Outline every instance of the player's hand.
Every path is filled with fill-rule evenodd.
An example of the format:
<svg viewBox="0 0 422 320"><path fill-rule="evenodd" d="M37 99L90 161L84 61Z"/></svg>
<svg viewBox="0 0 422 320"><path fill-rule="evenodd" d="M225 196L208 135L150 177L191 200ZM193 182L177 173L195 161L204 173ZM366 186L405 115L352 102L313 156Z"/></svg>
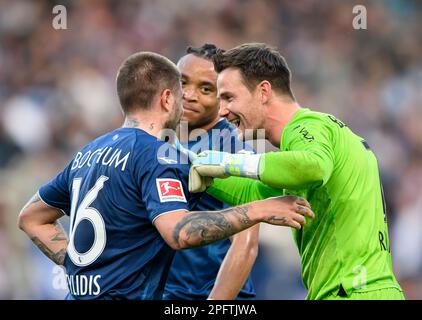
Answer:
<svg viewBox="0 0 422 320"><path fill-rule="evenodd" d="M211 186L213 182L213 178L208 176L203 176L197 171L197 167L193 164L190 168L189 175L189 181L188 186L191 193L203 192L205 191L207 187Z"/></svg>
<svg viewBox="0 0 422 320"><path fill-rule="evenodd" d="M209 180L203 177L220 178L226 178L230 176L236 176L254 178L258 179L260 155L248 153L241 153L233 154L225 152L220 152L211 150L207 150L197 155L193 162L190 172L189 182L189 188L190 192L199 192L204 191L206 187L204 182Z"/></svg>
<svg viewBox="0 0 422 320"><path fill-rule="evenodd" d="M196 156L190 169L189 176L189 191L193 193L205 191L207 187L211 185L214 177L221 178L225 178L229 176L225 174L225 169L223 165L221 165L225 153L221 152L213 151L209 150L201 153Z"/></svg>
<svg viewBox="0 0 422 320"><path fill-rule="evenodd" d="M193 193L201 192L205 191L207 187L211 186L213 182L213 176L202 175L196 170L196 166L192 165L189 172L189 181L188 185L189 187L189 191ZM195 163L195 162L198 157L199 156L187 148L183 147L176 135L169 137L171 138L169 142L171 144L182 154L188 157L191 163Z"/></svg>
<svg viewBox="0 0 422 320"><path fill-rule="evenodd" d="M292 227L293 228L300 229L302 225L306 225L306 217L311 218L315 216L310 207L308 201L302 198L291 195L287 196L283 196L270 198L260 201L258 208L262 211L263 215L262 220L267 223L275 225Z"/></svg>
<svg viewBox="0 0 422 320"><path fill-rule="evenodd" d="M226 172L225 160L232 154L224 152L220 152L211 150L207 150L197 155L193 161L190 169L189 176L189 191L193 193L205 191L207 187L211 185L213 181L213 178L226 178L230 176Z"/></svg>

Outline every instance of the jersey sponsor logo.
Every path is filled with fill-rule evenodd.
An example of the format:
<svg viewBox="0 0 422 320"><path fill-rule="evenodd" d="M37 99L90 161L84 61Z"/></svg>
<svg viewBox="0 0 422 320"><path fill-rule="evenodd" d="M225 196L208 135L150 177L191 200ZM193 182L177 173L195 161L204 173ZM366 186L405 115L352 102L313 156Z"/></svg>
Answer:
<svg viewBox="0 0 422 320"><path fill-rule="evenodd" d="M180 181L176 179L162 179L158 178L156 179L157 189L160 198L160 202L169 202L174 201L187 202L184 193L181 181Z"/></svg>
<svg viewBox="0 0 422 320"><path fill-rule="evenodd" d="M301 135L302 133L303 138L307 140L309 142L315 141L314 140L314 136L310 134L306 128L304 126L300 131Z"/></svg>
<svg viewBox="0 0 422 320"><path fill-rule="evenodd" d="M299 132L307 142L311 142L315 140L314 136L311 134L309 132L304 126L298 125L293 128L293 130L295 130L301 128L299 131ZM285 151L287 151L286 149Z"/></svg>

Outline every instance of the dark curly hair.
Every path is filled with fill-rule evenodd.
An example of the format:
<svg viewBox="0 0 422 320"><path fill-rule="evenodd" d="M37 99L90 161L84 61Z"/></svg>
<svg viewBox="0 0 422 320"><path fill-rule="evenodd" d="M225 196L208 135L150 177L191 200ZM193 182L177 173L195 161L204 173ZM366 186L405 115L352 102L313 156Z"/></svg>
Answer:
<svg viewBox="0 0 422 320"><path fill-rule="evenodd" d="M186 50L187 55L188 54L192 54L199 57L212 61L214 55L216 54L217 50L224 52L224 50L222 49L217 48L214 44L210 44L206 43L200 47L196 47L188 46Z"/></svg>

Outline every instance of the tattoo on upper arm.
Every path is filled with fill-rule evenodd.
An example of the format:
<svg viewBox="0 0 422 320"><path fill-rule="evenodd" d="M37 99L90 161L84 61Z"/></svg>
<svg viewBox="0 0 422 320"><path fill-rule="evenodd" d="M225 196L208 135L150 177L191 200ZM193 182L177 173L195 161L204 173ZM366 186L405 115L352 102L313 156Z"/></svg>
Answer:
<svg viewBox="0 0 422 320"><path fill-rule="evenodd" d="M247 214L249 209L248 205L241 207L236 207L218 211L193 212L181 219L181 220L176 226L173 232L173 240L178 244L180 244L180 234L185 231L186 237L186 242L190 242L197 243L199 240L199 245L204 245L219 240L225 239L237 232L238 232L253 224Z"/></svg>

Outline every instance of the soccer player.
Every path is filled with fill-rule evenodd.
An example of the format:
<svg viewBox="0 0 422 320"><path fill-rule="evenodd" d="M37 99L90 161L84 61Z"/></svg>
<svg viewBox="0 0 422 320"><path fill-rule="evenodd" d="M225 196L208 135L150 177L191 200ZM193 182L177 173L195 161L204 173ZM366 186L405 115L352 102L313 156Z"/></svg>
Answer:
<svg viewBox="0 0 422 320"><path fill-rule="evenodd" d="M42 187L21 211L18 221L19 226L42 252L57 264L65 266L69 290L68 299L161 299L168 270L174 254L173 249L181 249L204 245L225 238L263 221L284 226L300 227L305 221L304 215L313 215L305 200L294 197L280 197L218 211L191 211L196 199L187 192L188 164L158 155L171 153L170 145L160 139L162 128L174 129L182 116L182 94L179 72L174 64L166 58L155 53L141 52L132 55L125 60L119 70L117 78L117 91L125 119L123 127L102 135L81 149L62 172ZM57 220L65 214L70 216L69 240Z"/></svg>
<svg viewBox="0 0 422 320"><path fill-rule="evenodd" d="M285 60L276 50L265 45L252 43L241 45L225 52L218 52L213 59L215 69L219 73L217 83L220 102L220 115L224 116L237 125L244 138L253 138L257 129L264 128L266 137L273 145L280 148L280 152L272 152L259 155L234 155L216 152L204 152L191 169L193 178L197 175L218 177L237 176L256 179L231 178L226 180L216 179L214 186L209 189L209 193L223 201L232 204L263 198L259 192L267 186L285 189L285 193L305 197L311 204L316 216L314 220L308 222L302 229L292 231L301 257L303 282L308 291L307 299L404 299L403 293L393 273L383 192L376 157L365 140L352 132L347 125L332 115L312 111L299 105L290 88L291 75ZM204 189L202 185L193 183L191 189Z"/></svg>
<svg viewBox="0 0 422 320"><path fill-rule="evenodd" d="M165 299L215 299L219 300L234 299L251 299L255 297L255 293L252 282L249 276L258 253L258 240L259 224L228 239L214 243L204 247L179 251L175 255L168 277L163 297ZM219 117L216 82L217 76L212 63L212 56L217 49L214 45L206 44L199 48L188 47L186 55L181 58L177 65L181 74L182 89L184 93L184 112L181 120L188 124L188 128L182 127L179 135L188 134L187 148L197 153L201 150L215 149L220 151L224 150L235 153L246 148L245 144L237 139L234 127L224 118ZM204 194L196 205L195 210L219 210L229 207L207 194Z"/></svg>

